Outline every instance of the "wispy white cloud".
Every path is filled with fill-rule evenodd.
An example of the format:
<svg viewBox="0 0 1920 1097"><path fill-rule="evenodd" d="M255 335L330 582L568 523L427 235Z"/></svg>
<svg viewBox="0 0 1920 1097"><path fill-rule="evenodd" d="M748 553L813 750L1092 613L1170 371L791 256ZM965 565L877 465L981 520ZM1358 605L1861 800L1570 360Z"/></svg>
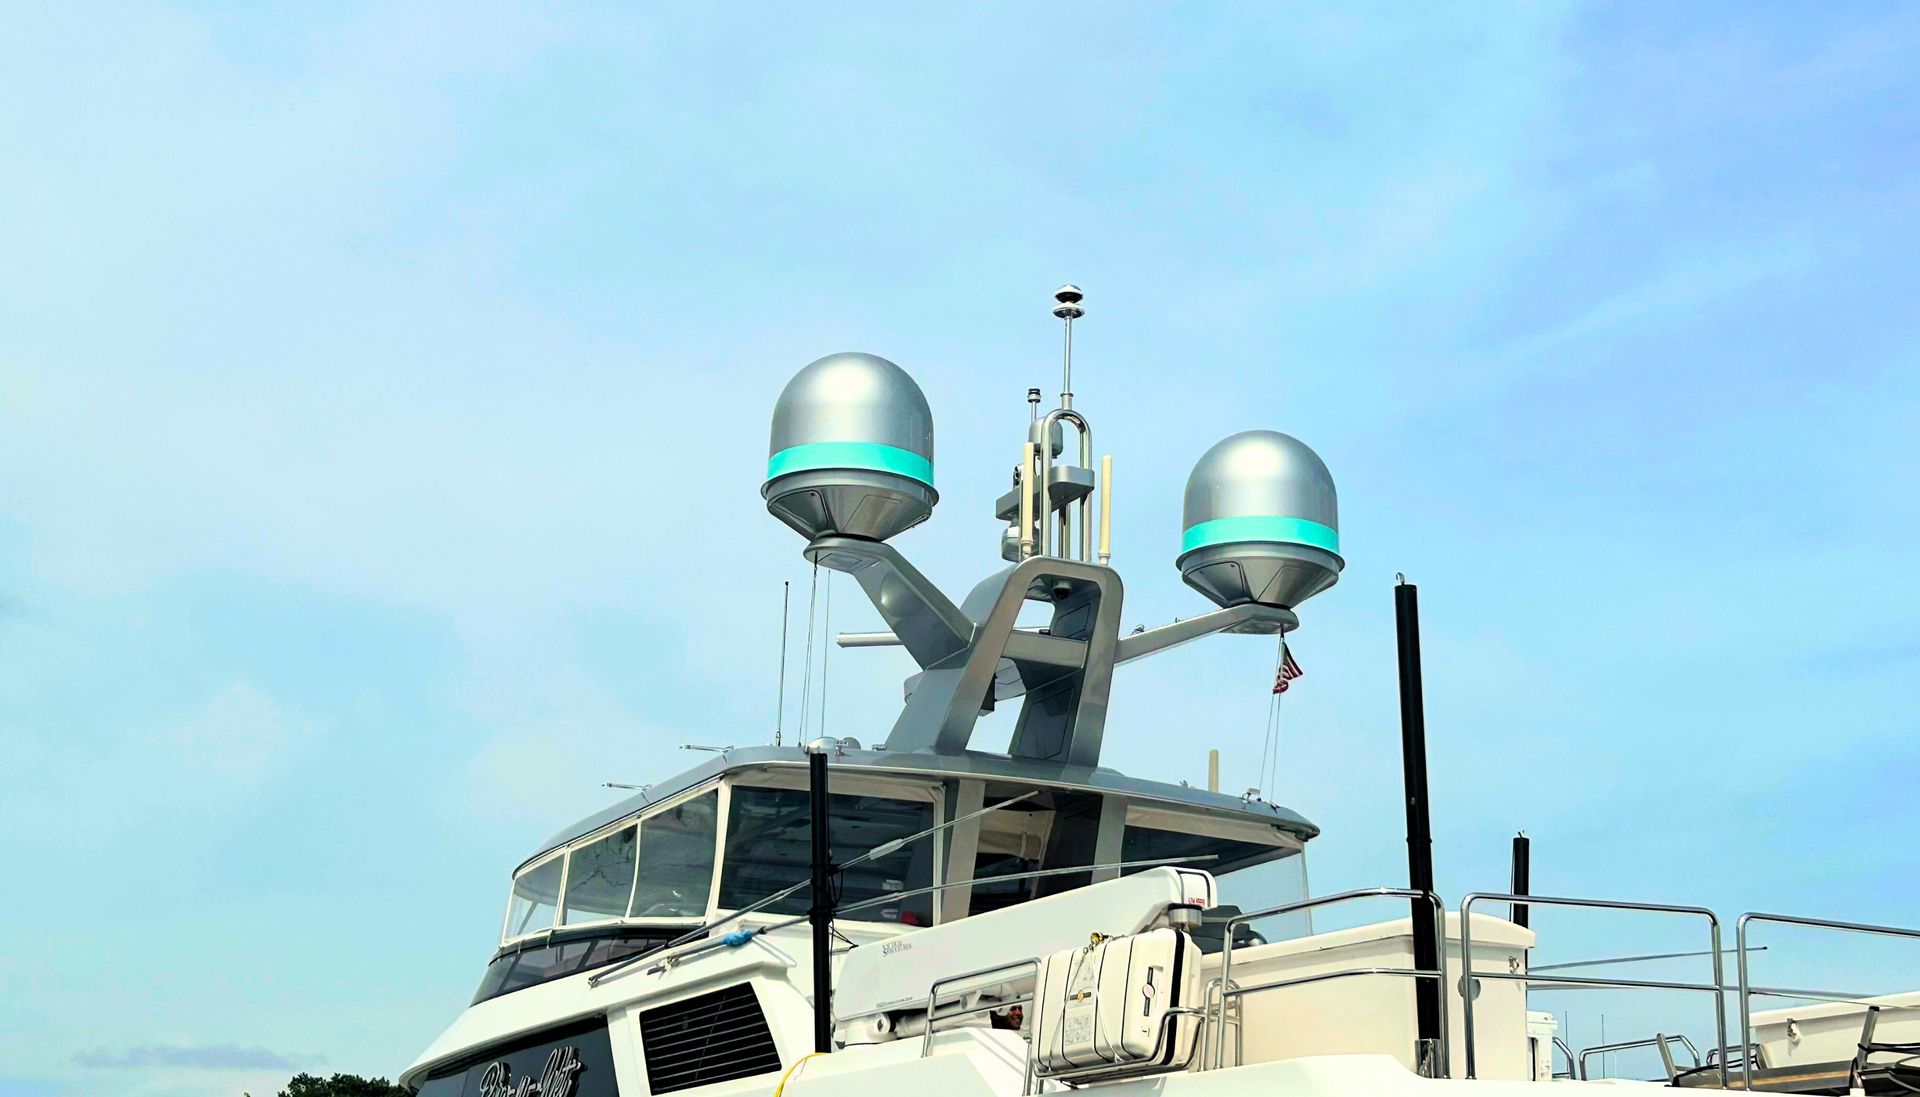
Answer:
<svg viewBox="0 0 1920 1097"><path fill-rule="evenodd" d="M36 776L0 803L0 818L17 840L40 842L72 854L140 836L150 840L165 834L177 842L207 841L210 828L239 821L258 808L262 794L312 741L317 725L247 682L231 682L170 716L150 716L128 729L111 723L121 715L110 705L78 726L68 725L58 734L24 734L13 742L16 762ZM75 700L69 706L85 712L87 705Z"/></svg>
<svg viewBox="0 0 1920 1097"><path fill-rule="evenodd" d="M183 1068L218 1071L275 1069L291 1070L313 1063L314 1057L307 1055L287 1055L264 1047L233 1044L208 1045L153 1045L116 1049L95 1049L79 1052L73 1057L76 1064L85 1068L127 1070L145 1070L155 1068Z"/></svg>

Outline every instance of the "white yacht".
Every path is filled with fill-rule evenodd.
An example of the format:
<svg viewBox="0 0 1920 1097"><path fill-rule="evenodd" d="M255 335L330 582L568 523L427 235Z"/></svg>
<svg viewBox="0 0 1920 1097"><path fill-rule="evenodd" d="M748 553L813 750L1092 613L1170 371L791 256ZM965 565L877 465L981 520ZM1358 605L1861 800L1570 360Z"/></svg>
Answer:
<svg viewBox="0 0 1920 1097"><path fill-rule="evenodd" d="M1906 938L1915 931L1769 914L1742 915L1729 942L1721 919L1701 908L1521 894L1521 883L1446 904L1430 886L1415 590L1399 588L1411 885L1309 897L1302 856L1317 827L1267 800L1121 774L1099 765L1112 676L1121 665L1215 633L1273 637L1298 627L1297 607L1336 581L1342 568L1334 480L1313 450L1287 434L1255 430L1223 439L1199 460L1186 487L1181 577L1215 608L1161 628L1121 635L1122 581L1110 564L1111 458L1095 463L1091 429L1071 396L1072 322L1084 312L1077 288L1055 294L1068 348L1060 406L1041 415L1035 389L1009 490L996 504L1004 565L955 603L887 542L933 514L934 420L920 389L901 367L871 354L837 353L802 368L775 404L764 497L771 513L803 536L808 561L855 578L891 631L841 638L848 646L900 644L918 664L895 724L868 737L726 750L554 835L513 872L500 941L471 1003L401 1077L421 1097L1009 1096L1073 1090L1186 1097L1424 1092L1439 1088L1641 1084L1584 1080L1593 1053L1652 1046L1665 1068L1652 1085L1813 1093L1899 1092L1917 1085L1920 993L1753 1012L1747 968L1747 927L1771 921ZM1528 909L1588 905L1694 920L1715 975L1699 984L1529 971ZM1528 1002L1530 987L1633 986L1697 992L1712 1017L1714 1047L1667 1033L1575 1052ZM1314 933L1314 911L1382 896L1406 904L1403 918ZM981 714L1017 702L1020 711L1005 754L970 747ZM1031 602L1051 609L1044 628L1018 623Z"/></svg>

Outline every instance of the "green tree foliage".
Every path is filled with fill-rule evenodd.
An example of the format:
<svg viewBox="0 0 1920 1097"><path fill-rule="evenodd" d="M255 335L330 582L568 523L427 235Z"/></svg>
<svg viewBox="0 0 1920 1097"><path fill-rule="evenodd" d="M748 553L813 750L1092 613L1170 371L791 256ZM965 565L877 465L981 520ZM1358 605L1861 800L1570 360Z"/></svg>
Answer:
<svg viewBox="0 0 1920 1097"><path fill-rule="evenodd" d="M293 1077L277 1097L406 1097L407 1091L381 1078L368 1079L356 1075L337 1073L326 1079L302 1072Z"/></svg>

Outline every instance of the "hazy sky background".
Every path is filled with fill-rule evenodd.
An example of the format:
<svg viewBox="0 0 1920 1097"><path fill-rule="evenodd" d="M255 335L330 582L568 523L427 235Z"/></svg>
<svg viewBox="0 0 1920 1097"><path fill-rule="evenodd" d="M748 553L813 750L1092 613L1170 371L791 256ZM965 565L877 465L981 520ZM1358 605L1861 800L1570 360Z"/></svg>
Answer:
<svg viewBox="0 0 1920 1097"><path fill-rule="evenodd" d="M394 1074L463 1007L490 952L511 868L557 828L613 800L600 782L661 779L696 760L675 746L770 739L782 580L806 591L799 540L762 509L767 414L786 376L824 352L880 352L916 375L935 409L942 508L898 546L956 593L998 564L991 504L1017 454L1029 385L1057 389L1056 284L1088 289L1074 387L1117 466L1115 536L1131 627L1205 609L1174 571L1185 472L1213 440L1252 426L1291 431L1323 454L1340 485L1346 575L1303 609L1277 798L1326 828L1309 855L1317 892L1404 880L1390 586L1397 570L1422 584L1439 887L1447 897L1504 888L1510 834L1534 836L1536 889L1920 923L1913 831L1919 665L1920 15L1896 5L1465 6L777 10L16 5L0 38L0 752L0 1095L271 1094L294 1068ZM1136 774L1203 780L1208 746L1227 753L1229 789L1255 783L1273 648L1223 638L1121 672L1106 763ZM892 720L904 654L835 652L828 727L873 742ZM1541 963L1704 939L1697 929L1610 922L1570 945L1543 914ZM1652 1008L1567 995L1575 1044L1650 1031ZM877 626L849 583L837 591L835 629ZM1856 982L1829 958L1777 978ZM1697 1000L1663 1023L1707 1027Z"/></svg>

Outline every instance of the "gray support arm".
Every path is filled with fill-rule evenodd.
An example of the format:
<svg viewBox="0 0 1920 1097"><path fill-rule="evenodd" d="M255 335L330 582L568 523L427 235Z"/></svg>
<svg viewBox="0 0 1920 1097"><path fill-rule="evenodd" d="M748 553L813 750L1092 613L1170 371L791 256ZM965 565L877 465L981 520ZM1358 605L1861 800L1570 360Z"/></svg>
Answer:
<svg viewBox="0 0 1920 1097"><path fill-rule="evenodd" d="M1291 610L1255 603L1246 603L1213 611L1119 639L1116 663L1123 663L1148 656L1212 634L1226 632L1270 635L1291 630L1298 626L1298 618Z"/></svg>
<svg viewBox="0 0 1920 1097"><path fill-rule="evenodd" d="M821 566L853 575L895 635L922 668L930 667L967 649L975 624L897 551L884 543L829 534L815 539L805 549L806 558Z"/></svg>

